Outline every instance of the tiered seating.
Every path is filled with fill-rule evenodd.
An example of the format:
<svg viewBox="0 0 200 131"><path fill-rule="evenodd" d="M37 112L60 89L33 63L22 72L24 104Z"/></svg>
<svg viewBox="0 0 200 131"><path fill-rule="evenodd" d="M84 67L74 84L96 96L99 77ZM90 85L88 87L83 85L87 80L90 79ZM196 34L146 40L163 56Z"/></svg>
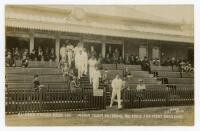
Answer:
<svg viewBox="0 0 200 131"><path fill-rule="evenodd" d="M58 63L56 62L42 61L29 61L29 63L28 67L37 68L54 68L58 66ZM16 62L16 66L19 67L21 67L21 61L17 60Z"/></svg>
<svg viewBox="0 0 200 131"><path fill-rule="evenodd" d="M29 89L33 87L33 83L32 82L34 78L34 75L38 73L39 77L41 84L42 84L50 88L66 88L67 86L66 81L62 75L62 73L60 69L56 68L57 67L55 64L51 63L52 64L48 63L48 65L46 62L40 63L42 62L33 62L36 64L31 65L27 68L17 67L7 67L6 70L6 86L10 89ZM41 65L41 69L40 67Z"/></svg>
<svg viewBox="0 0 200 131"><path fill-rule="evenodd" d="M175 67L174 65L173 70L171 66L151 66L151 70L154 71L178 71L178 67Z"/></svg>
<svg viewBox="0 0 200 131"><path fill-rule="evenodd" d="M178 72L178 68L177 67L173 68L173 69L172 71L172 67L166 66L156 66L152 67L152 72L156 72L157 74L158 79L163 78L163 79L167 79L167 83L163 83L166 84L169 86L174 86L178 89L179 88L194 88L194 73L188 73L184 72L182 73Z"/></svg>
<svg viewBox="0 0 200 131"><path fill-rule="evenodd" d="M159 81L155 78L153 78L153 75L146 71L142 71L140 65L118 65L116 66L115 64L107 64L103 65L103 70L101 70L102 74L106 72L104 71L107 71L108 77L110 80L114 79L117 73L120 74L121 78L123 75L123 69L125 69L127 67L131 73L132 77L130 78L128 82L131 89L132 88L136 88L137 84L138 84L138 80L139 78L143 79L145 84L146 84L146 87L151 89L152 88L161 88L166 86L164 85L162 85L160 81ZM117 70L116 68L117 67Z"/></svg>

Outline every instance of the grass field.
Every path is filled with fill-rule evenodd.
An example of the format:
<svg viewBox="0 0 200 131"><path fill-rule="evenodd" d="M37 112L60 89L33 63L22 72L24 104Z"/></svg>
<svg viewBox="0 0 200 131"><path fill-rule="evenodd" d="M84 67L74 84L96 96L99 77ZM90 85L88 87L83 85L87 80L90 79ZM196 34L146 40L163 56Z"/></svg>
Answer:
<svg viewBox="0 0 200 131"><path fill-rule="evenodd" d="M89 111L77 111L67 112L45 113L30 113L14 115L6 115L6 125L9 126L79 126L127 126L125 125L132 126L152 126L156 125L165 126L169 125L172 126L179 126L183 125L186 126L190 126L194 125L194 106L179 106L175 107L165 107L147 108L133 109L129 109L117 110L116 107L110 108L105 109L107 110Z"/></svg>

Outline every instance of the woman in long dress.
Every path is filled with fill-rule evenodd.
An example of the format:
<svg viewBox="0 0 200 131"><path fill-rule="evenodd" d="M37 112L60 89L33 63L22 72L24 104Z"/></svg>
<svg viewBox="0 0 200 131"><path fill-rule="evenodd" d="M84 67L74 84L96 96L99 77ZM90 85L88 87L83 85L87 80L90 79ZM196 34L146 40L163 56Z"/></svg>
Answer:
<svg viewBox="0 0 200 131"><path fill-rule="evenodd" d="M93 79L92 77L93 84L92 82L93 86L93 90L97 90L99 87L99 79L101 78L101 74L97 66L95 66L95 70L91 73L93 73Z"/></svg>
<svg viewBox="0 0 200 131"><path fill-rule="evenodd" d="M94 58L94 54L89 60L88 62L89 68L89 72L90 84L92 84L93 74L93 73L95 70L95 66L97 63L97 61L95 57Z"/></svg>

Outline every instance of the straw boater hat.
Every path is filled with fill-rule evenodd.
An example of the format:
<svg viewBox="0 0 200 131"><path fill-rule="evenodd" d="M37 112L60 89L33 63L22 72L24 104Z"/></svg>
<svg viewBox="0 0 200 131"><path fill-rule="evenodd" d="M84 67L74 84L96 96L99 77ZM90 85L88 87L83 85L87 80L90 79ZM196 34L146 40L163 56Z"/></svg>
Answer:
<svg viewBox="0 0 200 131"><path fill-rule="evenodd" d="M143 80L142 79L138 79L139 82L143 82Z"/></svg>

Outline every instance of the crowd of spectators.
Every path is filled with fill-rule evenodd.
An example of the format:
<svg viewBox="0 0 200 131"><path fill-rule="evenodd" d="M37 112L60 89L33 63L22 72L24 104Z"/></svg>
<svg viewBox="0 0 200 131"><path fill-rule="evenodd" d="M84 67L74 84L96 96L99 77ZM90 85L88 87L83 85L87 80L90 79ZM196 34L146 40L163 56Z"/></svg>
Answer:
<svg viewBox="0 0 200 131"><path fill-rule="evenodd" d="M39 46L37 50L33 49L29 54L29 50L26 48L20 49L16 47L16 48L7 49L5 54L6 56L6 66L9 67L15 67L16 65L16 61L21 61L21 66L23 67L27 67L30 60L31 61L55 61L56 57L55 53L54 48L50 48L52 49L47 48L44 50L40 47Z"/></svg>

